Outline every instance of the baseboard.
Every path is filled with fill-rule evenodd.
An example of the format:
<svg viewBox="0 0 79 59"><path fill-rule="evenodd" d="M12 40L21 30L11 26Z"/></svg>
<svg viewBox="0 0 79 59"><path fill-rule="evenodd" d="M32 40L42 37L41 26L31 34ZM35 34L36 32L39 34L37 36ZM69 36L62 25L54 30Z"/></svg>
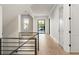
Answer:
<svg viewBox="0 0 79 59"><path fill-rule="evenodd" d="M79 52L70 52L70 55L79 55Z"/></svg>
<svg viewBox="0 0 79 59"><path fill-rule="evenodd" d="M58 42L59 47L61 47L64 51L64 49Z"/></svg>

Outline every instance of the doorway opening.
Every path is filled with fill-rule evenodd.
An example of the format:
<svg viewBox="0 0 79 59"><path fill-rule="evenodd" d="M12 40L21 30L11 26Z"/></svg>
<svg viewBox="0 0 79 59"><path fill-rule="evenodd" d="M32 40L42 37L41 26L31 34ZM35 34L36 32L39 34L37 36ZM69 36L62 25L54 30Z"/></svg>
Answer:
<svg viewBox="0 0 79 59"><path fill-rule="evenodd" d="M37 24L39 25L37 25L38 29L38 33L41 34L45 34L45 20L38 20Z"/></svg>

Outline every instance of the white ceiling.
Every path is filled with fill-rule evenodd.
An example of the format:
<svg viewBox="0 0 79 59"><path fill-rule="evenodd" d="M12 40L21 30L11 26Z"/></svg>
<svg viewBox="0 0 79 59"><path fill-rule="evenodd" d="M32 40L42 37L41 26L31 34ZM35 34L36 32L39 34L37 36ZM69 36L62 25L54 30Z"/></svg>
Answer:
<svg viewBox="0 0 79 59"><path fill-rule="evenodd" d="M35 4L31 6L32 14L35 15L41 15L39 14L44 15L48 15L53 5L51 4Z"/></svg>
<svg viewBox="0 0 79 59"><path fill-rule="evenodd" d="M51 4L4 4L3 6L2 4L3 12L3 24L4 26L8 24L11 20L15 19L18 15L19 14L23 14L25 11L26 9L27 11L28 12L33 15L35 16L36 15L48 15L53 5Z"/></svg>

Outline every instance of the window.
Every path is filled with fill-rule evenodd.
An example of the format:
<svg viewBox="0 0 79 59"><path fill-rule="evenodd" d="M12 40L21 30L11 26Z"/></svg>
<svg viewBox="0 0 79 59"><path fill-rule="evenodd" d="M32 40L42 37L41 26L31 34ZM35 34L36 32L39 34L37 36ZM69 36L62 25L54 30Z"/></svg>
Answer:
<svg viewBox="0 0 79 59"><path fill-rule="evenodd" d="M26 31L28 27L29 23L29 19L28 18L24 18L24 30Z"/></svg>
<svg viewBox="0 0 79 59"><path fill-rule="evenodd" d="M38 20L38 33L40 34L44 34L45 32L45 20Z"/></svg>

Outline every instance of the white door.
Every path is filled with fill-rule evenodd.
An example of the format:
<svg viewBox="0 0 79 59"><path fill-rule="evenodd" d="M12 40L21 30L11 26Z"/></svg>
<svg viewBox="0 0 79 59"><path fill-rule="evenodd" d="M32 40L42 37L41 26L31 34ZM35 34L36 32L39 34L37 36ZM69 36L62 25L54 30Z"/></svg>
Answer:
<svg viewBox="0 0 79 59"><path fill-rule="evenodd" d="M63 21L63 6L60 6L59 11L59 42L62 47L63 47L63 31L64 33L63 29L64 31L63 26L64 22Z"/></svg>
<svg viewBox="0 0 79 59"><path fill-rule="evenodd" d="M71 52L79 52L79 4L72 4L71 7Z"/></svg>

